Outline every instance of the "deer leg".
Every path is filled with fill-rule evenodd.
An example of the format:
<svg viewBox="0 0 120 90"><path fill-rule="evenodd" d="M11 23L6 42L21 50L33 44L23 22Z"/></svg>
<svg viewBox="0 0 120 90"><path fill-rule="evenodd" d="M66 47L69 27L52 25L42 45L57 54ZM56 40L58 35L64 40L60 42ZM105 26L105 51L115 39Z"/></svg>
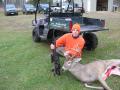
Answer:
<svg viewBox="0 0 120 90"><path fill-rule="evenodd" d="M105 89L106 90L112 90L107 84L105 80L104 81L100 75L98 78L99 81Z"/></svg>
<svg viewBox="0 0 120 90"><path fill-rule="evenodd" d="M87 83L83 84L85 85L85 87L93 89L101 90L105 90L104 89L103 87L98 87L90 85Z"/></svg>
<svg viewBox="0 0 120 90"><path fill-rule="evenodd" d="M120 76L120 67L117 66L116 68L111 71L111 75L114 74L112 75L116 75Z"/></svg>

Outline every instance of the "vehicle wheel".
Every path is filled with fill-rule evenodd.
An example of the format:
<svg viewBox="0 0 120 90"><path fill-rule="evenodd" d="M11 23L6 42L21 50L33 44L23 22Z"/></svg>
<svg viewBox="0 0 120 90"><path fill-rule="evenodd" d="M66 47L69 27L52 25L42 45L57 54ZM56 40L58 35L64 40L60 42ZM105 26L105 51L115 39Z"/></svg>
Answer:
<svg viewBox="0 0 120 90"><path fill-rule="evenodd" d="M93 33L85 33L84 32L83 37L85 40L85 49L91 51L91 50L95 50L96 47L97 49L98 41L97 36Z"/></svg>
<svg viewBox="0 0 120 90"><path fill-rule="evenodd" d="M34 28L32 33L32 37L34 42L40 42L41 40L39 36L38 35L36 28Z"/></svg>

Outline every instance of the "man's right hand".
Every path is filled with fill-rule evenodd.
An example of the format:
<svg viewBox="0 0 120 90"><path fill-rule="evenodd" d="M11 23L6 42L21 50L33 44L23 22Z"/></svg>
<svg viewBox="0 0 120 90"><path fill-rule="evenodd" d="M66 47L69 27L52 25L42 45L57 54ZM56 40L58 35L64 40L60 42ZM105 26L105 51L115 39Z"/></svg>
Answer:
<svg viewBox="0 0 120 90"><path fill-rule="evenodd" d="M73 55L69 52L71 51L66 51L65 53L64 51L64 55L66 59L71 61L72 60L77 56L75 55Z"/></svg>
<svg viewBox="0 0 120 90"><path fill-rule="evenodd" d="M67 52L64 52L64 55L67 61L68 59L69 61L70 57L69 51L65 51Z"/></svg>
<svg viewBox="0 0 120 90"><path fill-rule="evenodd" d="M64 52L64 56L68 56L69 55L69 51L65 51L67 52Z"/></svg>
<svg viewBox="0 0 120 90"><path fill-rule="evenodd" d="M52 50L55 49L55 45L53 44L51 44L50 47Z"/></svg>

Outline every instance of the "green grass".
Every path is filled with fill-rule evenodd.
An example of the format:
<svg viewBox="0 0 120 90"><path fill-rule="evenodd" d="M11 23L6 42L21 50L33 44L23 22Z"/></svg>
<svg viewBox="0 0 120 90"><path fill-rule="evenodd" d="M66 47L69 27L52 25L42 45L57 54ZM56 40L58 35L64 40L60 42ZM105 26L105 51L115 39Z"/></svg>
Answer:
<svg viewBox="0 0 120 90"><path fill-rule="evenodd" d="M69 72L65 72L60 76L58 76L54 77L50 70L52 66L50 62L50 51L49 44L43 42L41 43L34 43L32 40L32 30L33 28L31 24L32 19L34 19L34 15L21 15L23 14L16 16L4 16L3 13L0 13L0 22L1 20L0 27L0 90L91 90L89 89L84 87L83 83L75 79ZM96 60L101 59L105 59L120 58L120 39L119 41L120 35L119 36L120 30L120 14L114 13L115 17L111 17L113 16L106 14L108 13L102 13L98 14L86 14L86 16L95 17L106 19L107 25L105 25L111 29L109 31L99 32L96 33L98 37L99 41L99 44L95 51L84 51L83 54L83 58L82 63L87 63ZM113 77L113 76L108 79L107 80L108 85L114 90L120 90L120 78L118 77Z"/></svg>

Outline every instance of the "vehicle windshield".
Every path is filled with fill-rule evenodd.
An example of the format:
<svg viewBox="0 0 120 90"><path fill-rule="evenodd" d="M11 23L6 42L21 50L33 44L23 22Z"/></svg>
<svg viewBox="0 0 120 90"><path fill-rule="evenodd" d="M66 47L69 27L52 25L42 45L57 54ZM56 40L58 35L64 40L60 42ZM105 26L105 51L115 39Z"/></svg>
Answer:
<svg viewBox="0 0 120 90"><path fill-rule="evenodd" d="M11 5L13 4L9 5L6 5L6 8L15 8L15 5Z"/></svg>
<svg viewBox="0 0 120 90"><path fill-rule="evenodd" d="M31 4L25 4L25 7L28 8L33 8L35 7Z"/></svg>
<svg viewBox="0 0 120 90"><path fill-rule="evenodd" d="M39 5L43 8L49 8L49 4L41 4Z"/></svg>

